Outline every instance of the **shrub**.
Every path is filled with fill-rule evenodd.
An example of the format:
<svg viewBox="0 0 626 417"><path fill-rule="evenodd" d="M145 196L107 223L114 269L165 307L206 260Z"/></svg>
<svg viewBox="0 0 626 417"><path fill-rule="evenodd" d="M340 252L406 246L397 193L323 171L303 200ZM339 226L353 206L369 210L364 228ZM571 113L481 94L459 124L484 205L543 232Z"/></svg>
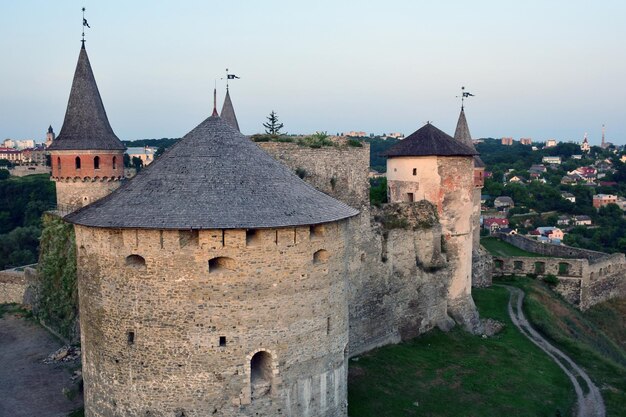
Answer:
<svg viewBox="0 0 626 417"><path fill-rule="evenodd" d="M543 279L543 280L547 285L551 287L555 287L559 282L558 278L555 275L551 274L547 274Z"/></svg>
<svg viewBox="0 0 626 417"><path fill-rule="evenodd" d="M348 143L348 146L355 147L363 147L363 145L361 141L353 139L349 139L347 143Z"/></svg>
<svg viewBox="0 0 626 417"><path fill-rule="evenodd" d="M300 178L303 179L307 176L307 172L304 168L298 167L295 171L296 175Z"/></svg>

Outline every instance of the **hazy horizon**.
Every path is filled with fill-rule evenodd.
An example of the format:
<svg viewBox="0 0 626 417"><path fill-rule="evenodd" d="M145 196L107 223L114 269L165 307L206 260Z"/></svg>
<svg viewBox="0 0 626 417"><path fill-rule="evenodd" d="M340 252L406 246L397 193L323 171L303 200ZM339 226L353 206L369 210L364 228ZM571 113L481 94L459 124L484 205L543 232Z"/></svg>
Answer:
<svg viewBox="0 0 626 417"><path fill-rule="evenodd" d="M600 143L602 123L606 125L606 139L617 144L626 144L626 124L622 108L626 87L622 81L626 63L622 52L626 31L620 19L626 14L626 4L615 0L592 5L581 1L530 2L511 4L495 1L430 3L395 1L382 4L351 1L337 3L324 0L304 5L286 1L221 3L209 5L198 0L175 4L163 1L106 2L34 1L3 4L0 20L4 34L0 39L3 64L0 68L0 138L43 140L49 123L58 134L61 127L80 46L81 6L87 7L87 49L111 125L121 140L183 136L212 112L212 89L217 78L219 110L223 100L225 67L242 78L231 82L230 92L242 132L249 134L263 131L262 124L270 111L276 110L288 133L364 131L368 133L401 132L408 135L428 121L452 135L460 109L460 86L476 95L466 100L466 114L473 137L531 137L536 143L550 139L580 142L587 131L592 146Z"/></svg>

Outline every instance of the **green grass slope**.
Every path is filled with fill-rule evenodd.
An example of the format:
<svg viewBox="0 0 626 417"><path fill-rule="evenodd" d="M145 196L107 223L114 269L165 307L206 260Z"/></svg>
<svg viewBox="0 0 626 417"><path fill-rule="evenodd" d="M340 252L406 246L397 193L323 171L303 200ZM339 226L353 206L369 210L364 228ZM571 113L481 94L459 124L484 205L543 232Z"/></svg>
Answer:
<svg viewBox="0 0 626 417"><path fill-rule="evenodd" d="M349 415L353 417L382 416L546 416L569 415L576 399L571 384L561 369L514 327L507 314L508 292L503 288L474 290L474 297L482 317L494 318L505 323L505 329L496 336L486 339L468 334L458 328L448 333L435 330L410 341L378 349L351 360L349 372Z"/></svg>
<svg viewBox="0 0 626 417"><path fill-rule="evenodd" d="M584 312L578 311L542 283L528 278L515 277L507 278L507 283L518 286L526 292L524 308L527 317L536 329L572 358L576 363L584 368L601 391L609 417L626 417L626 298L616 299L599 304Z"/></svg>

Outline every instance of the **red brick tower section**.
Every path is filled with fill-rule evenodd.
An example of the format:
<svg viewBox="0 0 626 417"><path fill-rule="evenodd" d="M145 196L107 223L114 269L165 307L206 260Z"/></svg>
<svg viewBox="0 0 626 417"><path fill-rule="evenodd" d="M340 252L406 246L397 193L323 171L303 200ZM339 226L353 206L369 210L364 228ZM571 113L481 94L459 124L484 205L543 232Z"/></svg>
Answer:
<svg viewBox="0 0 626 417"><path fill-rule="evenodd" d="M123 158L125 147L115 134L110 126L85 48L83 43L80 52L63 125L59 135L48 148L51 156L52 178L56 183L57 201L58 209L71 211L91 203L107 195L119 187L124 176Z"/></svg>

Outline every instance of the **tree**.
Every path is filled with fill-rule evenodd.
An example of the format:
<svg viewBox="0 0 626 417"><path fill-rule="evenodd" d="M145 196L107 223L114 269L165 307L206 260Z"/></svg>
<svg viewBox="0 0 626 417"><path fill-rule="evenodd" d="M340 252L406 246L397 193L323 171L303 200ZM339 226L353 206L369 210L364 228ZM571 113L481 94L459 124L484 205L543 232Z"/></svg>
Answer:
<svg viewBox="0 0 626 417"><path fill-rule="evenodd" d="M165 146L161 145L162 146L159 146L154 155L154 159L155 159L162 155L165 150L166 150Z"/></svg>
<svg viewBox="0 0 626 417"><path fill-rule="evenodd" d="M271 114L266 118L268 119L268 123L264 123L263 125L266 129L266 133L268 134L277 136L281 134L280 130L284 127L283 123L279 123L277 114L272 110Z"/></svg>
<svg viewBox="0 0 626 417"><path fill-rule="evenodd" d="M137 174L143 167L143 161L141 158L133 156L132 159L132 164L136 170Z"/></svg>

